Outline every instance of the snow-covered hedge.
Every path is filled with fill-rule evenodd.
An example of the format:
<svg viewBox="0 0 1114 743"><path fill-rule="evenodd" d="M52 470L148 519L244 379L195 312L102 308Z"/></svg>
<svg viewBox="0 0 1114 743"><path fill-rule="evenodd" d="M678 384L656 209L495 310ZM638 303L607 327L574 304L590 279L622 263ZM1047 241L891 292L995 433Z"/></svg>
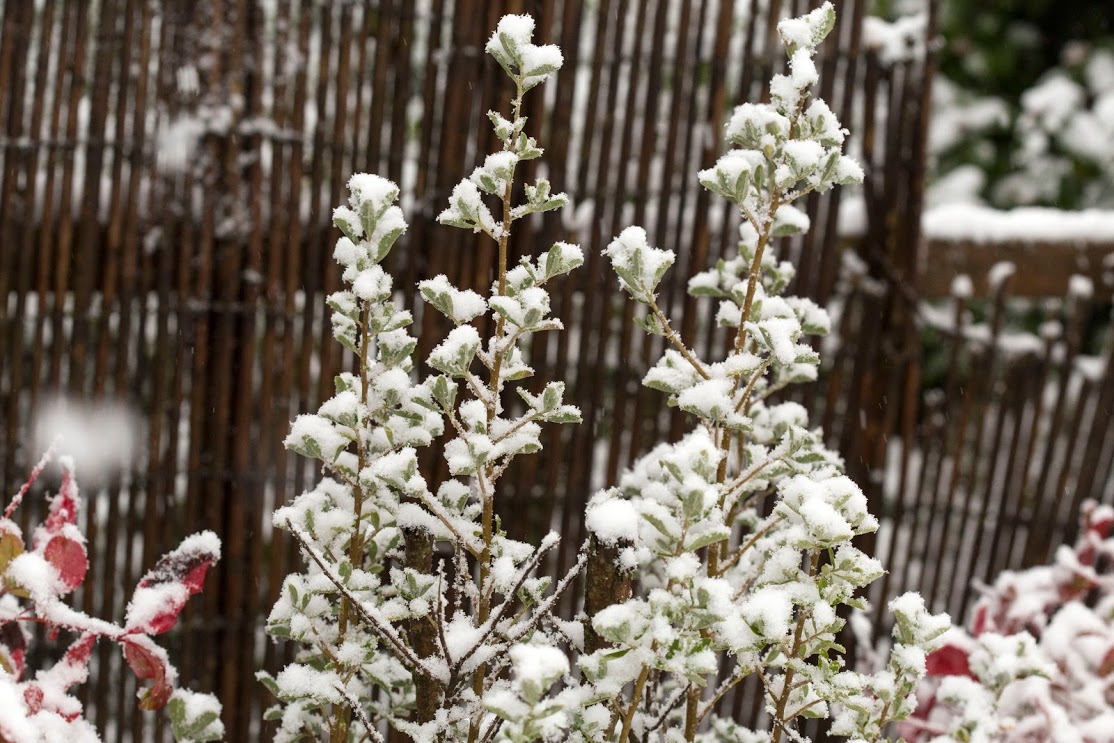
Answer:
<svg viewBox="0 0 1114 743"><path fill-rule="evenodd" d="M943 645L927 658L928 676L919 687L920 705L915 717L902 726L909 743L955 741L1048 741L1056 743L1109 743L1114 737L1114 508L1089 502L1082 509L1080 535L1074 547L1060 546L1052 564L1000 575L975 606L967 631L952 629L943 638Z"/></svg>
<svg viewBox="0 0 1114 743"><path fill-rule="evenodd" d="M0 741L7 743L92 742L101 740L93 727L84 719L82 703L69 690L86 681L93 647L100 638L116 643L139 681L150 683L139 690L139 708L152 711L168 705L174 734L178 741L194 743L220 739L223 735L219 704L214 697L175 689L178 674L165 651L152 638L172 628L190 595L201 592L207 570L220 558L220 540L210 531L187 537L175 550L163 556L138 584L127 607L123 626L90 616L66 604L63 598L83 584L88 568L86 541L76 522L82 501L70 457L57 458L63 472L59 492L51 498L46 519L31 535L30 549L13 515L40 474L56 458L53 446L34 468L28 480L7 505L0 521ZM63 656L48 669L38 670L27 667L33 625L43 625L54 635L75 636Z"/></svg>
<svg viewBox="0 0 1114 743"><path fill-rule="evenodd" d="M606 250L622 289L645 307L638 324L672 345L644 380L693 417L693 429L678 443L657 445L614 487L594 496L585 517L592 536L570 574L540 575L537 567L559 539L552 533L535 546L511 540L499 529L497 486L513 457L538 451L541 424L579 422L560 381L546 381L537 394L516 387L521 404L509 407L507 390L530 375L527 338L563 327L550 313L548 283L583 263L580 247L561 243L509 267L506 247L516 220L566 205L545 179L515 189L518 165L543 155L521 116L522 95L562 67L558 48L534 45L530 16L505 16L486 47L516 85L509 114L488 113L502 147L454 188L439 222L488 236L497 246L496 280L485 294L457 288L442 275L420 282L421 296L454 325L425 361L437 374L422 375L410 359L416 344L381 262L406 227L394 183L370 174L352 176L349 202L333 215L342 234L335 251L347 288L331 296L334 336L355 356L355 371L337 376L335 397L294 422L286 447L321 462L326 478L273 515L275 524L294 535L306 560L306 571L288 576L267 625L270 634L298 643L297 660L274 677L260 675L281 702L267 714L279 724L278 740L381 740L388 726L418 741L730 742L799 739L796 718L834 716L833 733L861 740L877 741L887 723L907 717L928 649L949 624L946 616L930 616L915 594L894 601L896 647L886 669L870 677L845 669L838 640L843 606L863 606L855 592L882 574L882 566L851 544L854 537L878 528L860 491L797 403L774 403L772 396L791 384L814 380L819 357L808 337L828 332L828 314L807 299L784 295L795 269L773 257L772 240L808 230L810 220L793 203L811 193L862 180L862 169L841 151L847 133L824 101L809 96L818 79L814 51L835 25L835 12L829 4L778 26L791 68L771 82L771 103L740 105L726 128L733 148L698 178L706 188L736 204L744 218L739 254L692 278L689 291L718 304L717 320L735 332L734 350L722 360L699 359L658 306L654 293L675 254L652 246L641 227L626 228ZM767 692L768 729L754 732L716 714L716 705L740 680L754 674ZM417 451L448 431L443 452L451 478L433 491L419 472ZM587 565L585 612L571 622L554 616L553 603ZM483 339L474 323L482 317L493 335Z"/></svg>

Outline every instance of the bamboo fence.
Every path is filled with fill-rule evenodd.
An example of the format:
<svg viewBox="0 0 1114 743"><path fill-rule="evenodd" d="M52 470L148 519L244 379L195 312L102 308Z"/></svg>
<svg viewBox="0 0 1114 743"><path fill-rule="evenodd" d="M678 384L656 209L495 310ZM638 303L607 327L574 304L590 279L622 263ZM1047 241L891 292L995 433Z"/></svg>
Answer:
<svg viewBox="0 0 1114 743"><path fill-rule="evenodd" d="M268 739L261 712L270 704L254 670L279 667L291 651L268 641L261 626L285 574L296 566L288 541L270 528L270 512L315 478L313 467L281 449L289 419L317 408L350 358L331 340L325 295L339 287L330 216L352 171L378 172L400 183L410 228L388 260L401 288L439 273L474 288L491 283L491 246L434 222L453 185L495 145L484 114L511 96L505 78L481 49L502 13L532 12L538 37L563 47L567 66L526 103L549 179L576 202L564 214L526 222L511 248L517 254L540 251L559 239L582 243L588 261L554 295L554 309L569 331L539 336L532 350L538 380L565 379L585 424L546 432L542 454L526 458L506 479L504 524L514 536L534 538L554 527L565 536L556 562L568 566L583 536L580 519L586 499L659 438L678 435L684 422L638 382L662 348L631 327L636 307L622 297L599 252L625 225L644 223L654 243L679 252L661 301L702 351L726 342L706 308L685 295L683 276L732 251L737 218L696 184L695 172L716 160L723 125L734 103L757 98L780 61L775 20L816 3L713 0L375 0L262 2L258 0L3 0L0 8L0 482L12 493L38 454L31 432L40 406L54 396L126 404L140 413L142 435L121 472L87 489L91 569L80 607L117 620L139 575L185 534L208 527L222 535L225 556L169 641L185 685L219 694L231 741ZM1008 285L994 293L985 329L967 321L968 299L954 298L945 323L920 302L920 220L932 55L887 65L862 44L863 0L835 2L841 19L821 58L822 94L850 127L867 169L868 230L859 248L861 269L846 271L836 230L840 193L808 199L814 230L781 248L798 263L797 292L843 308L824 380L799 395L841 450L888 529L872 545L891 568L875 599L920 586L935 607L963 613L972 576L986 580L1003 567L1039 562L1072 531L1074 512L1086 496L1114 502L1113 361L1086 358L1087 301L1077 296L1045 309L1050 320L1067 316L1065 335L1019 350L1002 339ZM115 651L103 647L84 693L94 722L110 741L168 739L162 721L135 712L134 684ZM939 336L944 373L933 383L921 339L929 324ZM417 306L421 359L446 328ZM749 715L755 697L744 690L725 702ZM433 451L423 464L433 480L444 474Z"/></svg>

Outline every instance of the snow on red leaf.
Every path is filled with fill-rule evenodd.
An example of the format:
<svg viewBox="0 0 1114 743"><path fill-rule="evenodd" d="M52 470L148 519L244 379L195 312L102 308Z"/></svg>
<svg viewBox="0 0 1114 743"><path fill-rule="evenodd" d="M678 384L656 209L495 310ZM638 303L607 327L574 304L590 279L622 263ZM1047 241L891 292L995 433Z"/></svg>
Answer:
<svg viewBox="0 0 1114 743"><path fill-rule="evenodd" d="M141 692L139 707L144 710L156 710L165 706L173 692L173 685L176 680L176 672L169 664L165 651L144 635L121 638L121 642L126 661L140 681L152 681L151 686Z"/></svg>
<svg viewBox="0 0 1114 743"><path fill-rule="evenodd" d="M57 535L50 539L43 551L44 558L55 568L67 592L75 589L84 579L88 569L88 562L86 550L83 544L64 535Z"/></svg>
<svg viewBox="0 0 1114 743"><path fill-rule="evenodd" d="M1107 505L1100 505L1093 502L1086 502L1081 509L1081 519L1084 531L1093 533L1102 539L1109 537L1114 527L1114 509Z"/></svg>
<svg viewBox="0 0 1114 743"><path fill-rule="evenodd" d="M204 532L188 538L175 550L163 557L158 563L140 582L127 609L126 628L130 631L140 631L150 634L160 634L173 627L189 596L202 590L206 572L219 557L220 541L212 532Z"/></svg>
<svg viewBox="0 0 1114 743"><path fill-rule="evenodd" d="M127 609L125 628L130 632L141 632L154 635L162 634L173 627L189 596L189 592L183 584L178 581L138 587Z"/></svg>
<svg viewBox="0 0 1114 743"><path fill-rule="evenodd" d="M191 594L201 591L206 570L220 558L220 541L213 532L207 531L188 537L173 551L163 556L152 570L147 573L139 583L139 587L143 588L172 582L184 584Z"/></svg>
<svg viewBox="0 0 1114 743"><path fill-rule="evenodd" d="M211 531L193 535L165 557L142 579L128 608L128 626L123 628L68 609L56 600L61 593L72 591L85 580L89 567L85 538L75 523L81 500L70 460L62 460L62 483L57 495L50 499L48 516L36 529L30 545L34 553L20 564L21 581L29 575L47 588L32 593L5 576L11 563L26 551L21 530L9 517L54 454L53 447L36 467L30 478L0 517L0 582L0 589L31 602L26 615L0 622L0 674L17 682L27 671L26 659L30 637L20 622L43 621L49 639L56 639L61 630L83 632L68 648L63 658L48 669L36 672L35 679L18 684L29 713L48 712L72 723L81 717L82 705L68 690L87 681L93 647L101 637L119 643L126 661L141 683L147 682L139 695L139 708L149 711L165 707L174 690L178 675L165 652L149 636L172 628L189 596L202 590L207 571L219 557L220 541ZM0 741L24 739L5 726L5 710L0 709ZM58 577L52 580L47 564Z"/></svg>
<svg viewBox="0 0 1114 743"><path fill-rule="evenodd" d="M58 494L51 499L49 513L44 526L47 531L52 534L59 534L67 524L75 524L79 503L79 490L74 480L72 471L67 466L63 471L61 484Z"/></svg>
<svg viewBox="0 0 1114 743"><path fill-rule="evenodd" d="M96 642L97 636L91 633L87 633L82 636L69 647L65 655L65 661L72 665L87 664L91 656L92 649Z"/></svg>
<svg viewBox="0 0 1114 743"><path fill-rule="evenodd" d="M40 711L43 706L44 694L41 688L36 684L31 683L24 688L24 699L30 713L34 714Z"/></svg>
<svg viewBox="0 0 1114 743"><path fill-rule="evenodd" d="M1079 572L1074 572L1069 581L1058 586L1057 595L1060 603L1066 603L1072 600L1080 599L1097 585L1095 581L1091 576L1083 574Z"/></svg>
<svg viewBox="0 0 1114 743"><path fill-rule="evenodd" d="M969 655L967 651L954 645L946 644L928 655L926 659L926 668L928 676L966 676L975 678L971 671L969 663Z"/></svg>

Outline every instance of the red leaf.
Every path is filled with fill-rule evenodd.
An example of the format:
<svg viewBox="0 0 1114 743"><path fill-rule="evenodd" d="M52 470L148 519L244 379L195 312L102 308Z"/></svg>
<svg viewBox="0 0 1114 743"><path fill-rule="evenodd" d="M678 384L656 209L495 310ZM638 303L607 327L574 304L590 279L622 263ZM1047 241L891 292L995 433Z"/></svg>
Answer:
<svg viewBox="0 0 1114 743"><path fill-rule="evenodd" d="M44 694L41 688L36 684L28 684L24 690L24 699L30 713L35 714L41 710L43 705Z"/></svg>
<svg viewBox="0 0 1114 743"><path fill-rule="evenodd" d="M1114 647L1110 647L1104 655L1096 673L1100 676L1105 677L1114 672Z"/></svg>
<svg viewBox="0 0 1114 743"><path fill-rule="evenodd" d="M185 585L191 595L202 591L205 577L208 569L213 563L213 561L208 561L197 565L193 568L183 577L181 582Z"/></svg>
<svg viewBox="0 0 1114 743"><path fill-rule="evenodd" d="M1068 582L1060 583L1057 590L1058 598L1062 604L1083 596L1097 585L1093 578L1079 572L1074 572ZM1048 607L1045 612L1047 615L1052 613L1053 607Z"/></svg>
<svg viewBox="0 0 1114 743"><path fill-rule="evenodd" d="M141 632L154 635L162 634L173 627L190 593L181 583L169 583L158 585L138 587L127 609L125 628L131 632Z"/></svg>
<svg viewBox="0 0 1114 743"><path fill-rule="evenodd" d="M17 623L12 621L0 625L0 665L17 681L26 669L26 639L21 629Z"/></svg>
<svg viewBox="0 0 1114 743"><path fill-rule="evenodd" d="M80 542L62 535L51 537L44 550L44 557L57 571L67 592L73 590L82 583L88 569L88 563L86 549Z"/></svg>
<svg viewBox="0 0 1114 743"><path fill-rule="evenodd" d="M165 706L173 692L172 684L176 677L176 672L169 665L165 652L146 636L133 636L120 639L127 662L140 681L151 681L152 685L142 693L139 705L142 710L156 710Z"/></svg>
<svg viewBox="0 0 1114 743"><path fill-rule="evenodd" d="M76 719L77 715L67 711L73 706L67 703L70 698L60 699L57 692L67 692L71 687L85 682L88 678L88 666L92 650L97 640L97 635L92 632L86 632L71 644L62 659L46 672L39 671L35 679L43 685L55 690L50 703L53 711L68 719Z"/></svg>
<svg viewBox="0 0 1114 743"><path fill-rule="evenodd" d="M971 631L974 636L978 636L988 629L989 619L989 609L987 605L981 604L976 607L971 624Z"/></svg>
<svg viewBox="0 0 1114 743"><path fill-rule="evenodd" d="M970 669L967 651L953 645L945 645L926 656L926 668L928 676L966 676L975 678Z"/></svg>

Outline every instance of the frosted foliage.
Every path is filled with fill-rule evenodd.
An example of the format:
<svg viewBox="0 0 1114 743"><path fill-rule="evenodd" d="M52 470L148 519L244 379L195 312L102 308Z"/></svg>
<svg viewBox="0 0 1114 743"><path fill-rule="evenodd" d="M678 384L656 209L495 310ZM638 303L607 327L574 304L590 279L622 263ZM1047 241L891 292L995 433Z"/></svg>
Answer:
<svg viewBox="0 0 1114 743"><path fill-rule="evenodd" d="M612 241L604 252L610 260L623 288L635 298L643 298L652 296L665 271L671 266L675 258L673 251L659 249L649 245L647 233L640 227L628 227L616 238Z"/></svg>
<svg viewBox="0 0 1114 743"><path fill-rule="evenodd" d="M438 215L438 221L442 223L470 228L475 232L483 232L493 236L501 233L502 225L497 225L487 205L483 202L481 194L476 184L470 180L459 182L454 188L450 200L450 206Z"/></svg>
<svg viewBox="0 0 1114 743"><path fill-rule="evenodd" d="M350 193L350 205L358 211L366 205L375 211L380 212L385 210L397 199L399 192L398 186L391 181L376 175L359 173L353 175L348 182L348 186Z"/></svg>
<svg viewBox="0 0 1114 743"><path fill-rule="evenodd" d="M180 689L175 691L169 703L175 739L181 743L200 743L204 741L224 740L225 729L220 717L221 708L212 695L195 693Z"/></svg>
<svg viewBox="0 0 1114 743"><path fill-rule="evenodd" d="M788 118L767 106L745 103L736 107L726 127L726 138L741 147L761 150L768 146L775 146L779 139L783 139L788 136L790 124Z"/></svg>
<svg viewBox="0 0 1114 743"><path fill-rule="evenodd" d="M725 131L731 149L698 175L701 185L737 206L742 218L738 251L689 279L689 293L713 303L718 324L734 329L734 348L720 360L700 358L678 333L657 303L656 287L675 259L672 251L651 246L642 227L624 228L604 252L631 299L646 306L638 321L645 331L664 337L667 348L643 380L690 417L691 428L678 442L657 444L623 474L618 485L592 495L584 523L597 542L609 548L617 575L634 574L632 596L595 611L588 619L599 644L576 661L594 698L609 697L615 712L602 727L586 714L572 720L576 741L625 741L630 733L653 743L799 740L797 717L831 718L833 733L857 740L879 740L886 725L913 712L915 683L926 673L925 658L951 623L946 615L932 616L916 595L894 602L895 635L888 663L873 675L846 671L837 638L845 623L840 607L865 607L860 591L885 573L880 563L856 548L851 540L879 528L861 489L842 473L842 460L809 425L807 410L793 402L775 403L773 395L791 384L814 379L820 359L810 339L830 331L828 312L807 299L784 295L796 272L791 264L774 258L774 239L808 232L811 220L794 203L809 193L863 180L862 167L841 152L847 133L826 103L809 98L819 76L813 55L834 24L834 9L829 2L807 15L777 25L789 56L790 75L774 76L770 104L742 104L731 115ZM771 721L769 731L749 730L714 713L715 700L752 673L759 675Z"/></svg>
<svg viewBox="0 0 1114 743"><path fill-rule="evenodd" d="M799 88L809 87L816 84L819 80L819 76L815 65L810 54L804 48L794 53L790 58L791 78L795 86Z"/></svg>
<svg viewBox="0 0 1114 743"><path fill-rule="evenodd" d="M387 727L414 741L551 740L567 727L580 698L560 690L561 704L542 704L569 669L564 643L584 630L556 620L552 606L575 579L584 558L559 581L538 571L559 540L553 533L536 545L511 540L499 531L499 480L514 458L540 450L543 424L580 422L579 409L564 402L565 384L554 381L526 389L517 382L531 375L528 345L533 334L562 329L551 311L548 283L584 263L580 246L562 242L506 267L508 243L515 222L531 214L559 209L568 201L543 178L516 189L519 162L542 156L521 115L522 95L559 69L563 60L557 47L533 44L534 20L523 15L504 17L486 47L517 87L509 115L490 111L489 118L502 145L455 187L437 221L493 239L499 258L497 278L486 292L454 285L444 274L421 280L417 287L428 311L442 314L452 325L420 365L413 357L418 342L408 330L412 315L395 304L393 282L381 263L406 228L395 184L376 175L355 174L349 182L349 205L336 208L333 221L341 233L334 251L345 287L329 296L334 337L351 353L352 369L335 377L336 393L315 412L296 417L285 446L320 463L325 477L274 513L274 524L292 534L305 560L305 571L289 574L268 619L267 631L300 647L293 662L275 676L259 675L279 702L266 715L278 723L277 740L381 740ZM433 492L419 465L420 451L448 432L442 451L450 477ZM513 414L503 407L513 387L523 402ZM510 203L521 191L525 203Z"/></svg>
<svg viewBox="0 0 1114 743"><path fill-rule="evenodd" d="M831 2L827 2L806 15L796 18L783 20L778 23L778 31L790 51L791 57L795 48L805 48L814 49L830 32L834 26L835 20L835 11Z"/></svg>
<svg viewBox="0 0 1114 743"><path fill-rule="evenodd" d="M535 71L541 69L559 69L563 64L563 57L559 48L554 45L536 46L527 44L522 51L523 69L527 71Z"/></svg>
<svg viewBox="0 0 1114 743"><path fill-rule="evenodd" d="M494 53L493 48L500 43L499 36L509 39L511 43L520 48L530 43L535 27L534 19L529 15L507 15L502 17L498 23L496 31L492 38L488 43L488 53Z"/></svg>
<svg viewBox="0 0 1114 743"><path fill-rule="evenodd" d="M374 176L353 176L349 204L334 211L344 288L329 297L334 337L351 353L355 368L336 377L336 396L294 421L287 447L319 462L326 476L273 516L299 543L307 568L286 577L267 629L301 648L294 661L276 677L260 675L280 703L267 713L279 725L278 739L380 740L388 727L416 741L728 742L798 740L797 717L830 717L839 735L877 741L884 726L911 714L915 685L949 620L930 615L914 597L894 602L895 636L888 665L873 676L845 671L837 642L847 607L864 607L858 593L884 571L851 540L878 527L861 490L842 473L842 462L797 403L775 401L782 388L815 378L820 359L811 340L830 331L828 313L807 299L785 295L795 268L774 256L774 241L812 227L797 199L863 178L862 168L841 152L847 133L829 107L810 95L819 78L814 54L836 21L830 2L805 16L779 23L791 74L774 76L769 104L743 104L726 125L730 150L697 177L704 186L738 207L742 220L738 250L690 280L690 293L711 302L718 322L736 336L730 352L718 359L699 359L657 304L657 288L676 258L672 250L651 245L642 227L627 227L603 251L630 299L645 306L633 315L645 331L663 338L667 349L644 379L689 417L692 426L679 440L654 446L611 487L592 495L585 514L592 560L582 549L571 572L557 579L540 570L560 540L552 533L535 545L511 539L500 531L500 479L516 458L540 450L543 424L580 422L561 381L519 382L535 374L530 357L532 335L561 330L547 284L584 263L583 250L563 242L507 265L509 239L518 220L568 204L545 178L517 187L522 162L543 156L521 113L523 95L562 67L559 48L534 44L535 21L527 15L504 16L485 47L516 87L509 111L487 113L500 146L454 188L437 221L492 239L500 263L487 291L454 286L443 274L418 283L423 300L449 322L422 365L415 362L409 315L393 303L393 283L380 264L406 228L394 184ZM759 676L772 722L769 732L751 731L714 713L715 702L750 674ZM552 608L588 563L586 612L569 621L557 618ZM449 478L433 492L419 468L419 450L444 435L442 450Z"/></svg>
<svg viewBox="0 0 1114 743"><path fill-rule="evenodd" d="M1052 564L1002 573L977 603L965 630L954 629L943 636L943 646L926 657L927 676L917 691L924 704L903 732L910 743L951 739L970 734L981 739L1017 743L1030 740L1091 742L1109 740L1114 726L1114 709L1107 691L1109 674L1114 667L1114 625L1111 620L1114 603L1109 568L1114 552L1114 508L1089 502L1082 504L1080 534L1074 546L1061 545Z"/></svg>
<svg viewBox="0 0 1114 743"><path fill-rule="evenodd" d="M166 652L153 638L173 628L189 596L202 590L207 570L219 559L221 542L211 531L189 536L142 577L128 600L124 625L90 616L68 605L67 596L85 583L89 567L86 539L76 524L83 504L70 456L56 456L57 441L36 465L29 478L0 516L0 643L0 739L14 743L70 740L100 741L98 733L84 720L85 710L74 688L88 681L90 660L97 641L115 644L124 652L123 671L136 674L138 707L143 711L167 708L177 741L213 741L221 706L213 696L176 691L178 675ZM50 497L46 515L28 544L12 517L44 469L54 461L61 465L61 482L57 493ZM45 638L54 643L61 635L69 644L59 658L49 646L44 650L52 662L48 670L37 670L30 664L39 663L45 652L34 644L44 639L29 630L35 626L45 629ZM187 709L179 709L171 696L188 697L196 702ZM101 590L94 583L83 590Z"/></svg>
<svg viewBox="0 0 1114 743"><path fill-rule="evenodd" d="M520 85L520 94L542 82L563 65L563 57L560 49L553 45L536 46L532 42L534 27L534 19L528 15L507 15L500 20L496 30L486 45L486 49Z"/></svg>

